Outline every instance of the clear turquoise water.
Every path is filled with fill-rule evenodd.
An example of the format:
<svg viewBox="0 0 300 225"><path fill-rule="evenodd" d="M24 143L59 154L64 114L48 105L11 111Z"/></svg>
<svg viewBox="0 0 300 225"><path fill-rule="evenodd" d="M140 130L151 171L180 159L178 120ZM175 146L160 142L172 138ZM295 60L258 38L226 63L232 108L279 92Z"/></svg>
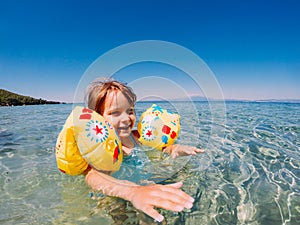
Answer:
<svg viewBox="0 0 300 225"><path fill-rule="evenodd" d="M207 103L198 102L193 109L188 103L175 103L176 108L181 109L182 127L179 143L199 146L206 149L206 153L193 157L183 157L174 162L167 157L153 159L152 171L154 180L165 183L184 180L184 190L197 199L193 208L182 213L175 213L162 210L166 218L166 224L269 224L300 224L300 104L230 102L226 102L226 124L220 123L211 117L210 108ZM72 177L61 173L57 170L54 152L57 134L72 109L72 105L42 105L38 106L6 107L0 108L0 211L0 224L137 224L141 217L131 206L121 207L125 203L113 198L91 197L91 190L86 185L82 176ZM137 107L137 114L151 104L139 103ZM113 222L112 215L118 220Z"/></svg>

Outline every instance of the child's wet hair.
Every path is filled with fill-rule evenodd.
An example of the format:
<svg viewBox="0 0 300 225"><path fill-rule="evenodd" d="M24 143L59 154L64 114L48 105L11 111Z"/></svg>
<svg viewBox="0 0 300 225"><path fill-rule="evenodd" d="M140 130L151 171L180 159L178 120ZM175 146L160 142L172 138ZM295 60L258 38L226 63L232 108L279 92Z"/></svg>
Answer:
<svg viewBox="0 0 300 225"><path fill-rule="evenodd" d="M104 103L108 92L113 91L121 91L127 99L130 104L134 106L136 101L136 96L132 89L130 87L123 83L119 81L113 80L114 79L104 80L97 79L90 83L90 84L87 89L85 98L88 108L89 108L97 112L102 115L104 110Z"/></svg>

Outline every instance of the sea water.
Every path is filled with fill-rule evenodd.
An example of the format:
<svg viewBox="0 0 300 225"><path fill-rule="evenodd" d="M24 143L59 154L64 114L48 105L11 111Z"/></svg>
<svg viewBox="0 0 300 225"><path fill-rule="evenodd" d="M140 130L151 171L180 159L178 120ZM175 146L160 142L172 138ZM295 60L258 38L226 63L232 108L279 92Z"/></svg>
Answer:
<svg viewBox="0 0 300 225"><path fill-rule="evenodd" d="M182 128L178 142L203 148L205 152L192 157L180 157L173 161L167 156L155 153L152 170L152 181L164 184L180 181L184 183L183 190L195 198L193 209L177 213L164 210L159 210L166 217L165 224L187 224L191 225L206 224L256 224L281 224L292 225L300 224L300 104L261 102L226 102L219 119L212 114L212 105L221 103L194 102L194 103L177 102L172 105L173 109L180 111ZM141 218L131 205L124 205L119 199L97 195L86 184L83 176L69 176L58 171L55 159L55 145L57 136L74 105L48 105L5 107L0 107L0 224L138 224ZM138 103L136 108L138 117L152 103ZM164 107L170 107L165 103L157 103Z"/></svg>

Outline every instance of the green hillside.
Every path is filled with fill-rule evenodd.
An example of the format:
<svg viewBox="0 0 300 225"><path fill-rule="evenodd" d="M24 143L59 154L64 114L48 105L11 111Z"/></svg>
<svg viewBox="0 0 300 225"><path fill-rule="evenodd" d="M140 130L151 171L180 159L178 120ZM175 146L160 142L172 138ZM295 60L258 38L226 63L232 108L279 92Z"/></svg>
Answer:
<svg viewBox="0 0 300 225"><path fill-rule="evenodd" d="M43 99L37 99L32 97L20 95L15 93L0 89L0 106L10 106L29 105L48 104L61 104L61 102L52 101L48 101Z"/></svg>

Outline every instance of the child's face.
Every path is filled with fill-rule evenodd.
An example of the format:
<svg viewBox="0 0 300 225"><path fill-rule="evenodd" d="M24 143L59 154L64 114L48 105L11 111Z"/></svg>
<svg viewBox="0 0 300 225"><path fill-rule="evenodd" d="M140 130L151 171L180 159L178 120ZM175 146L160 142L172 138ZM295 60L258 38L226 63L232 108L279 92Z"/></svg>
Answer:
<svg viewBox="0 0 300 225"><path fill-rule="evenodd" d="M103 117L111 123L115 129L118 134L120 138L129 137L136 120L136 118L133 105L130 105L127 99L123 94L121 91L115 90L117 91L112 91L108 93L105 100L104 105Z"/></svg>

